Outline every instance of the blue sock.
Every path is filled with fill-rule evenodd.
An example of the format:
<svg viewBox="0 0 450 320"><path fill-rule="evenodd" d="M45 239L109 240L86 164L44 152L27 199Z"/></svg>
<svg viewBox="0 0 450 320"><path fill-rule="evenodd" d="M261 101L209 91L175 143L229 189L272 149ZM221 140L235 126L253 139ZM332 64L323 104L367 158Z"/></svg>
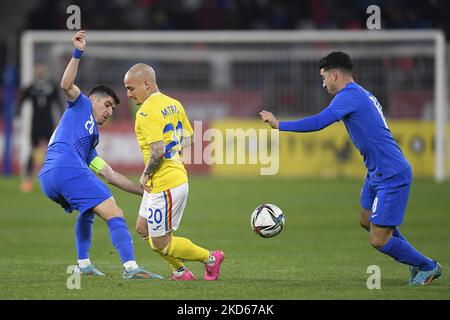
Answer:
<svg viewBox="0 0 450 320"><path fill-rule="evenodd" d="M399 238L403 240L407 241L400 232L398 228L399 227L395 227L394 231L393 232L393 236L397 238Z"/></svg>
<svg viewBox="0 0 450 320"><path fill-rule="evenodd" d="M395 237L391 237L389 241L382 247L378 250L383 253L393 258L397 261L411 266L419 267L419 270L423 271L427 271L432 269L436 266L436 262L429 258L423 255L412 247L408 242L399 238Z"/></svg>
<svg viewBox="0 0 450 320"><path fill-rule="evenodd" d="M133 261L135 260L134 256L132 239L129 230L123 217L114 217L107 221L108 226L109 228L111 241L121 257L123 263L129 261Z"/></svg>
<svg viewBox="0 0 450 320"><path fill-rule="evenodd" d="M91 246L92 234L92 227L95 215L92 211L88 211L83 214L79 214L76 221L75 230L76 245L78 260L85 259L89 259L89 251Z"/></svg>

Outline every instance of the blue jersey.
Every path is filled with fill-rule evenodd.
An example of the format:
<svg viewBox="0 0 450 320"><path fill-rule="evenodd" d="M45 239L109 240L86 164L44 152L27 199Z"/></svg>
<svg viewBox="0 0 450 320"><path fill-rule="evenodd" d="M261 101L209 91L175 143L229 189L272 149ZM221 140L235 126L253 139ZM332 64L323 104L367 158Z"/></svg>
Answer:
<svg viewBox="0 0 450 320"><path fill-rule="evenodd" d="M97 155L95 148L99 140L99 135L97 125L94 118L92 104L88 97L81 93L80 95L74 102L68 102L68 107L61 119L50 140L47 150L45 161L40 173L41 174L55 168L87 168L90 163Z"/></svg>
<svg viewBox="0 0 450 320"><path fill-rule="evenodd" d="M399 147L393 138L382 112L382 107L374 96L369 92L354 82L352 82L340 90L327 108L335 114L338 120L342 120L344 123L352 141L363 157L366 168L370 177L373 181L380 181L390 177L402 171L410 166Z"/></svg>
<svg viewBox="0 0 450 320"><path fill-rule="evenodd" d="M337 121L342 120L344 123L352 141L363 157L369 176L372 181L380 181L393 176L410 166L399 147L392 136L382 112L382 107L374 96L369 92L355 83L351 82L341 90L337 94L331 102L329 106L320 113L316 115L295 121L284 121L279 123L279 131L309 132L320 130Z"/></svg>

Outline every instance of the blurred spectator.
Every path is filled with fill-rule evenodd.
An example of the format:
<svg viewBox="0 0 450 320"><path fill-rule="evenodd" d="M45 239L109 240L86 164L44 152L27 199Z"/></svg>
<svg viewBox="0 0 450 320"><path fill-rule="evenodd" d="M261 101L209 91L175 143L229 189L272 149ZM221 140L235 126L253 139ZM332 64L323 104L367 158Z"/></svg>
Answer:
<svg viewBox="0 0 450 320"><path fill-rule="evenodd" d="M56 121L53 117L54 112L53 109L56 105L61 112L63 107L59 98L59 89L54 83L47 79L47 70L44 64L36 63L34 70L34 82L23 90L22 97L20 101L17 114L20 115L24 109L24 103L30 101L32 112L31 124L30 149L29 153L22 176L23 180L21 184L21 191L27 193L31 191L33 186L33 173L35 161L35 154L39 147L43 148L48 143L55 128ZM30 124L21 124L25 126Z"/></svg>

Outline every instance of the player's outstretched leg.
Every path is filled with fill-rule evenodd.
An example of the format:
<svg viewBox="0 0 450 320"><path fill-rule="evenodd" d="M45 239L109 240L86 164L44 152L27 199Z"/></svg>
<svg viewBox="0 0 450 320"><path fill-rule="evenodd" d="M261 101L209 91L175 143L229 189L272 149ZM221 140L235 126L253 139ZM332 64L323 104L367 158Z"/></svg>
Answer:
<svg viewBox="0 0 450 320"><path fill-rule="evenodd" d="M172 270L172 274L169 279L172 280L177 280L186 281L195 280L195 276L184 264L183 260L169 256L164 253L165 250L159 250L159 248L153 244L152 238L148 237L147 239L150 246L155 252L159 254L161 258L165 260L169 265ZM170 234L167 234L167 239L170 239Z"/></svg>
<svg viewBox="0 0 450 320"><path fill-rule="evenodd" d="M126 279L162 279L162 276L152 273L138 266L136 262L134 257L134 253L131 236L130 234L124 218L122 217L115 217L108 220L107 223L109 228L111 241L119 253L121 257L124 268L123 277Z"/></svg>
<svg viewBox="0 0 450 320"><path fill-rule="evenodd" d="M409 283L412 284L416 282L422 284L420 285L429 284L434 279L438 278L441 274L442 271L440 265L435 261L425 256L412 247L406 239L393 236L394 228L380 226L371 224L370 235L371 244L381 252L393 258L397 261L411 266L410 270L413 280Z"/></svg>
<svg viewBox="0 0 450 320"><path fill-rule="evenodd" d="M223 252L219 251L215 252L210 251L195 244L189 239L182 237L176 237L172 235L172 230L178 229L185 206L188 193L188 185L186 183L174 188L155 194L145 193L142 201L136 228L142 237L151 236L150 244L153 250L157 252L171 266L173 273L172 280L194 280L194 275L184 266L183 261L198 261L205 264L205 280L215 280L219 277L220 269L223 259ZM153 215L148 215L150 210Z"/></svg>
<svg viewBox="0 0 450 320"><path fill-rule="evenodd" d="M91 275L104 276L105 274L96 269L89 259L89 253L91 245L92 239L92 226L94 221L95 215L90 209L83 214L80 213L77 218L75 228L76 246L78 258L78 265L74 268L74 273L82 275Z"/></svg>
<svg viewBox="0 0 450 320"><path fill-rule="evenodd" d="M412 285L427 285L431 283L435 279L439 278L442 274L442 268L440 264L436 261L436 267L429 271L421 271L419 267L415 266L409 266L410 275L409 284ZM397 226L394 230L393 236L401 239L407 242L406 238L402 236Z"/></svg>
<svg viewBox="0 0 450 320"><path fill-rule="evenodd" d="M371 224L369 219L372 214L372 211L367 209L362 208L360 214L360 223L361 227L370 232L370 230ZM412 281L419 271L419 268L414 266L409 266L409 271L410 275L408 283ZM407 241L407 240L401 233L398 227L395 227L393 230L392 237L400 238L401 239ZM372 201L373 203L373 200L369 200Z"/></svg>
<svg viewBox="0 0 450 320"><path fill-rule="evenodd" d="M111 197L94 208L93 211L101 217L107 222L109 228L111 241L121 257L124 269L123 276L126 279L162 279L162 276L152 273L138 266L135 260L132 239L121 210L116 204L113 198Z"/></svg>
<svg viewBox="0 0 450 320"><path fill-rule="evenodd" d="M395 260L409 265L409 270L410 274L409 281L409 285L426 285L432 282L431 281L440 277L442 272L441 266L435 261L425 256L416 250L401 234L397 227L396 229L395 227L391 240L378 250L394 258ZM403 250L403 252L394 252L395 257L392 254L394 250ZM416 263L416 265L412 265L409 263Z"/></svg>
<svg viewBox="0 0 450 320"><path fill-rule="evenodd" d="M152 238L152 248L163 256L168 256L176 259L190 261L198 261L205 264L205 280L218 280L221 265L224 257L223 251L210 251L194 244L191 240L183 237L179 237L171 236L171 234L167 234L163 237ZM191 277L189 274L190 270L184 269L189 272L187 277ZM173 278L177 277L176 273Z"/></svg>
<svg viewBox="0 0 450 320"><path fill-rule="evenodd" d="M169 246L167 250L167 255L181 259L191 261L196 261L203 262L205 267L205 272L204 279L209 281L218 279L220 272L220 267L224 259L224 255L222 251L210 251L194 244L191 240L183 237L172 237Z"/></svg>
<svg viewBox="0 0 450 320"><path fill-rule="evenodd" d="M369 232L370 232L370 222L369 218L372 214L372 210L365 209L363 208L360 215L359 222L362 228L363 228ZM419 271L419 267L409 266L409 279L408 284L412 281ZM392 233L392 237L398 238L403 240L408 241L401 233L398 227L395 227ZM369 200L372 201L374 200Z"/></svg>

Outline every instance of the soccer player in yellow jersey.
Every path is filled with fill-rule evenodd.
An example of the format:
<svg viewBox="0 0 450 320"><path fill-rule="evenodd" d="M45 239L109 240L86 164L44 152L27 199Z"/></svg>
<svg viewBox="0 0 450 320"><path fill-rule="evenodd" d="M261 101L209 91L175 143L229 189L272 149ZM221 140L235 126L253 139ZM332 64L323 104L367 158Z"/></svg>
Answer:
<svg viewBox="0 0 450 320"><path fill-rule="evenodd" d="M178 229L186 203L188 192L188 182L187 173L181 160L181 154L182 148L191 144L193 131L185 112L180 102L161 93L158 88L154 70L148 65L140 63L130 68L124 78L124 82L128 97L136 102L140 107L136 114L135 133L145 161L145 168L140 179L140 183L145 189L136 226L137 230L142 237L149 240L150 245L171 267L173 271L172 280L194 280L195 276L185 267L183 261L199 261L205 264L205 280L215 280L219 277L220 267L225 255L221 250L210 251L196 245L186 238L173 236L173 231Z"/></svg>

